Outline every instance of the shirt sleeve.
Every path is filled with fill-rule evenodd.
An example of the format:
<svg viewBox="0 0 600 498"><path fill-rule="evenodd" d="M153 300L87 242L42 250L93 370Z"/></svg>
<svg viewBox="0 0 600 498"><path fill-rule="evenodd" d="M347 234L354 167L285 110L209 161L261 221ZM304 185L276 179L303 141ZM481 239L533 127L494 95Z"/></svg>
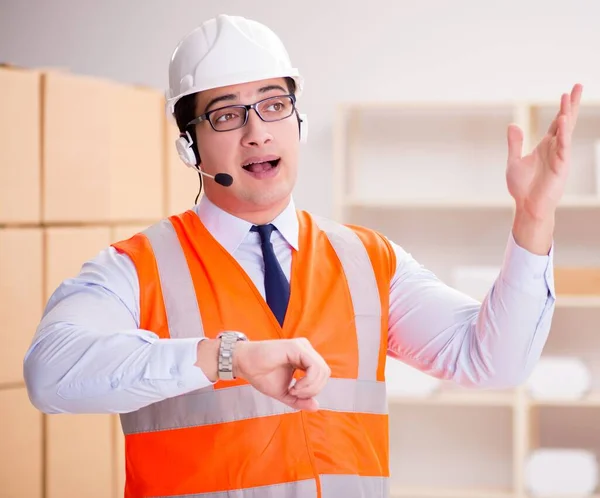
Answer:
<svg viewBox="0 0 600 498"><path fill-rule="evenodd" d="M201 338L161 339L152 331L139 329L139 284L133 261L110 246L84 264L78 276L62 282L49 299L31 344L25 356L23 368L25 381L32 404L44 413L123 413L133 411L152 403L212 384L200 368L194 365L197 359L197 345Z"/></svg>
<svg viewBox="0 0 600 498"><path fill-rule="evenodd" d="M397 257L397 270L391 282L388 345L388 355L437 378L453 381L464 387L493 388L508 388L521 384L527 379L540 356L549 334L555 303L555 294L553 278L553 263L554 245L547 256L533 254L516 244L511 232L498 277L481 303L444 283L399 246L391 241Z"/></svg>

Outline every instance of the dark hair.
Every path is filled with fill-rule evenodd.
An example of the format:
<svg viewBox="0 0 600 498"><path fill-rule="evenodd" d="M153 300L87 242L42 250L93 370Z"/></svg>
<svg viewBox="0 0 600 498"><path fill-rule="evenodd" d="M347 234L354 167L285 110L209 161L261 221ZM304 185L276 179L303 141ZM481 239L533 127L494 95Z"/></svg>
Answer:
<svg viewBox="0 0 600 498"><path fill-rule="evenodd" d="M183 97L175 104L174 111L174 116L180 133L189 132L193 140L192 148L198 158L200 157L197 145L196 135L194 126L186 126L189 122L196 118L197 97L198 93L194 93ZM295 80L290 77L286 77L285 80L290 94L295 94L296 88ZM196 204L202 188L202 176L199 174L200 187L199 188L198 194L194 203Z"/></svg>

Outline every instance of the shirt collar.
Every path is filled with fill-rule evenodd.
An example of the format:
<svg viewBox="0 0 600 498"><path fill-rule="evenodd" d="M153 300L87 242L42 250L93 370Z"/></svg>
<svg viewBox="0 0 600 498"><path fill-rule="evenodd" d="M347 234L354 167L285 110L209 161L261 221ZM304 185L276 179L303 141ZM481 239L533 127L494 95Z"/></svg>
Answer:
<svg viewBox="0 0 600 498"><path fill-rule="evenodd" d="M231 254L235 252L241 243L248 234L253 224L235 216L223 210L203 195L200 201L194 208L194 210L211 235ZM271 222L277 229L287 242L296 250L298 250L299 225L293 198L290 198L290 201L284 210Z"/></svg>

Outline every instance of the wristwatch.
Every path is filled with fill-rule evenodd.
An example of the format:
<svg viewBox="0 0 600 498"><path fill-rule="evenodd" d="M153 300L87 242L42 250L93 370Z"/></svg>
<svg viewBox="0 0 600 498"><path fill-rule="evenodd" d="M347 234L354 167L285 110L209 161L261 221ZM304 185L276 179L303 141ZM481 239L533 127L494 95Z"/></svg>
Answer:
<svg viewBox="0 0 600 498"><path fill-rule="evenodd" d="M218 364L218 376L219 380L234 380L233 371L233 352L235 344L239 341L247 341L248 339L244 333L232 331L225 331L227 332L222 332L216 337L222 339L219 347Z"/></svg>

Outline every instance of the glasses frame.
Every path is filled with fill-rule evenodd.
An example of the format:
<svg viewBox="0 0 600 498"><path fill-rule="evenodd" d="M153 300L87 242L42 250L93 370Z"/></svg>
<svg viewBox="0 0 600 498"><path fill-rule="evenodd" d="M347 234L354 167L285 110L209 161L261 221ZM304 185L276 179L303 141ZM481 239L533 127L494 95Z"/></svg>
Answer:
<svg viewBox="0 0 600 498"><path fill-rule="evenodd" d="M212 129L216 132L227 132L242 128L247 124L250 110L254 110L258 117L264 122L274 122L281 121L288 118L294 114L296 110L296 96L293 94L284 94L282 95L271 96L260 100L252 104L241 104L229 105L214 109L211 110L201 115L190 121L187 125L188 126L194 125L205 121L209 123ZM290 114L282 118L271 120L266 120L261 115L257 107L264 102L276 98L290 98L292 105ZM215 112L224 110L225 109L244 109L245 114L243 123L240 125L230 129L224 130L217 130L210 119L210 116Z"/></svg>

